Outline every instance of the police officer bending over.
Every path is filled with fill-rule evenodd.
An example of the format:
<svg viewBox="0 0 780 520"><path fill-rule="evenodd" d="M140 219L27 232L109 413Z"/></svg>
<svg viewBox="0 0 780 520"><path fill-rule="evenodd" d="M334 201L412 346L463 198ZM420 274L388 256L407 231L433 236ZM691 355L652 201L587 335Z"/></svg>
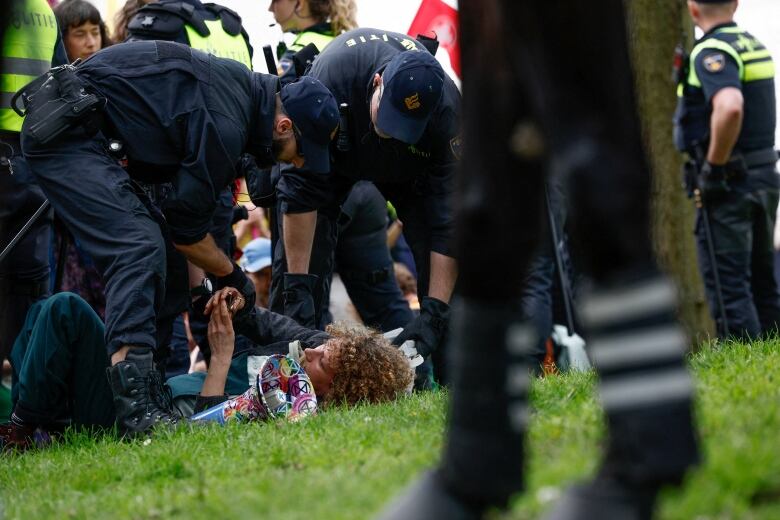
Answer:
<svg viewBox="0 0 780 520"><path fill-rule="evenodd" d="M307 76L318 79L333 92L338 102L349 106L337 139L331 145L335 152L329 175L318 175L304 169L284 168L277 189L279 208L283 216L283 250L277 253L286 255L287 273L275 273L274 294L284 287L284 313L306 324L312 319L323 293L323 283L332 269L336 233L334 224L327 226L317 219L318 210L335 221L339 205L354 182L360 179L372 180L387 199L393 202L404 225L404 233L414 253L422 299L420 316L409 323L396 342L415 338L420 353L426 356L435 351L443 337L449 313L448 304L457 274L456 262L449 248L452 228L450 197L454 187L454 170L459 143L458 132L459 92L433 56L418 42L405 35L376 29L358 29L336 37L317 58Z"/></svg>
<svg viewBox="0 0 780 520"><path fill-rule="evenodd" d="M23 150L37 180L59 215L93 258L106 283L106 340L113 367L109 371L120 426L132 433L144 430L159 421L176 421L162 396L152 365L152 352L155 347L155 317L165 293L165 248L160 226L132 187L134 178L148 182L172 182L173 190L162 202L164 232L189 261L213 275L217 287L233 286L241 291L250 310L254 304L254 287L242 271L216 246L208 231L218 195L235 178L235 166L242 152L252 153L262 165L285 160L320 172L328 161L327 143L338 125L338 111L333 97L322 84L312 79L291 84L280 91L277 77L251 72L236 61L214 57L172 42L130 42L103 50L73 70L59 71L37 91L32 87L27 95L27 113L22 132ZM61 109L64 102L67 115L78 112L95 100L105 103L102 123L94 119L68 120ZM110 138L122 142L128 163L125 171L110 153Z"/></svg>
<svg viewBox="0 0 780 520"><path fill-rule="evenodd" d="M679 100L675 123L675 143L679 150L688 152L692 159L688 184L691 195L697 188L700 199L696 229L700 266L704 279L711 311L717 323L720 336L756 337L776 329L780 319L780 297L773 271L773 250L772 241L779 184L774 146L776 117L773 61L765 46L734 23L733 16L739 2L735 0L690 0L688 6L693 20L705 33L692 49L687 70L680 75Z"/></svg>

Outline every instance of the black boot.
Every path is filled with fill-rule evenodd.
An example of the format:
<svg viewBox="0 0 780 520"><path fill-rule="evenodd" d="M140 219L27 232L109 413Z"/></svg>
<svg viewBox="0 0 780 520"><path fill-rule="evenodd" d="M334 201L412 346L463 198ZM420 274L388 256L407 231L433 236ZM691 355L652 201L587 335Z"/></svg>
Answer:
<svg viewBox="0 0 780 520"><path fill-rule="evenodd" d="M449 359L452 372L451 393L452 398L446 444L442 460L438 469L425 474L390 505L380 517L384 520L478 519L488 509L506 507L511 495L522 490L523 483L523 438L527 416L527 397L530 381L527 365L522 361L522 353L536 341L534 330L528 323L512 323L520 311L519 303L511 302L489 302L461 299L454 303L451 324L452 351Z"/></svg>
<svg viewBox="0 0 780 520"><path fill-rule="evenodd" d="M170 388L164 386L161 375L154 366L152 349L148 348L131 348L124 360L107 369L107 373L114 397L118 425L123 434L133 436L147 431L158 424L173 425L181 418L173 410Z"/></svg>

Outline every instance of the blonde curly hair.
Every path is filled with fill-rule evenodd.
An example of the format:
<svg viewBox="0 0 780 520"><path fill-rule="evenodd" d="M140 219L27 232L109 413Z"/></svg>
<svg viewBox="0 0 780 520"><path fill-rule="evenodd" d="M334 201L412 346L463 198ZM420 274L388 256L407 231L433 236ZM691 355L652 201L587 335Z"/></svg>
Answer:
<svg viewBox="0 0 780 520"><path fill-rule="evenodd" d="M330 390L323 401L324 405L345 403L351 405L361 402L376 403L390 401L407 392L411 389L414 373L404 355L378 332L361 325L340 322L328 326L326 330L334 339L331 357L335 372Z"/></svg>
<svg viewBox="0 0 780 520"><path fill-rule="evenodd" d="M342 33L353 29L357 27L356 15L357 9L355 0L308 0L309 9L312 16L316 19L323 21L330 21L333 30L333 34L337 36Z"/></svg>

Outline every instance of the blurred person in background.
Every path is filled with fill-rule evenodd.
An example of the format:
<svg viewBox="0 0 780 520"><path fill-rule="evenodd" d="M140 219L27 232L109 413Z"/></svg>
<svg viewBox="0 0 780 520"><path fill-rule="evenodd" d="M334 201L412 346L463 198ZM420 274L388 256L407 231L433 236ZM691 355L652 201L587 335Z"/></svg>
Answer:
<svg viewBox="0 0 780 520"><path fill-rule="evenodd" d="M114 18L114 27L112 33L113 38L115 42L119 43L123 42L127 39L128 35L127 27L131 19L132 20L139 9L154 0L127 0L121 9L116 14Z"/></svg>
<svg viewBox="0 0 780 520"><path fill-rule="evenodd" d="M46 200L40 188L33 178L28 165L22 154L19 136L23 120L11 107L10 100L17 91L52 67L65 64L68 60L54 14L45 0L12 0L3 4L6 8L0 21L3 37L0 41L0 155L0 251L6 247ZM47 209L36 219L23 237L0 263L0 365L7 356L23 324L29 307L50 293L50 276L49 253L51 239L52 211ZM7 389L0 383L0 400L7 399ZM30 23L34 19L40 23Z"/></svg>
<svg viewBox="0 0 780 520"><path fill-rule="evenodd" d="M53 10L62 34L68 57L71 62L77 59L85 60L100 49L110 46L112 42L109 37L105 24L97 8L87 0L65 0L55 6Z"/></svg>

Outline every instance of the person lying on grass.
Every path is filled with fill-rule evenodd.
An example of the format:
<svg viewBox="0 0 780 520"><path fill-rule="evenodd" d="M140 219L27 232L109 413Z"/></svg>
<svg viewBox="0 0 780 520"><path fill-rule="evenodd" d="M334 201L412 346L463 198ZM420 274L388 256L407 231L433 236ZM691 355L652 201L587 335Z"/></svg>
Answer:
<svg viewBox="0 0 780 520"><path fill-rule="evenodd" d="M224 289L213 296L207 307L210 318L208 336L211 349L208 374L194 373L171 378L164 386L157 370L145 383L154 389L149 396L167 404L172 403L183 416L188 417L232 396L245 392L256 378L264 357L276 354L291 355L298 359L312 382L317 398L322 406L341 403L352 404L362 401L374 403L391 400L411 388L413 373L404 355L392 346L378 333L362 327L334 325L325 332L307 329L288 318L257 307L233 325L230 318L242 303L231 289ZM113 428L115 420L112 394L105 372L110 365L104 342L104 325L85 301L73 293L60 293L31 306L24 327L13 347L11 357L14 373L12 393L14 409L9 423L0 425L0 450L22 450L51 443L53 433L61 432L68 426L83 429L96 430ZM234 326L242 333L261 346L233 357ZM227 305L229 297L235 298L231 308Z"/></svg>

